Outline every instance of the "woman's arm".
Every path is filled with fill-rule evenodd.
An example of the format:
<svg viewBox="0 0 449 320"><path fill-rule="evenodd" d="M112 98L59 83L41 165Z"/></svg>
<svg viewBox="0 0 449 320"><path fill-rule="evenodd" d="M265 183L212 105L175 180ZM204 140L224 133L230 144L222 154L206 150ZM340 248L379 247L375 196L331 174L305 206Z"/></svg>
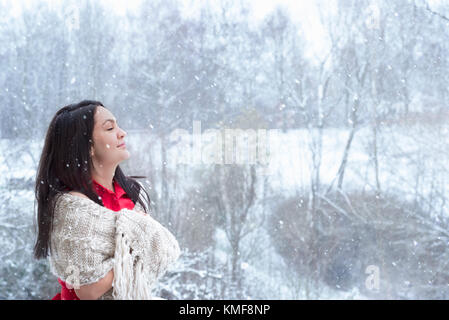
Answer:
<svg viewBox="0 0 449 320"><path fill-rule="evenodd" d="M92 284L82 286L78 289L74 289L76 294L81 300L95 300L102 296L106 292L112 288L112 284L114 277L113 269L106 274L106 276L97 282ZM70 191L71 194L84 198L88 198L87 196L81 193L74 191Z"/></svg>
<svg viewBox="0 0 449 320"><path fill-rule="evenodd" d="M76 294L80 300L95 300L101 297L105 293L111 289L114 276L113 269L107 273L105 277L101 279L97 282L92 284L82 286L78 289L74 289Z"/></svg>

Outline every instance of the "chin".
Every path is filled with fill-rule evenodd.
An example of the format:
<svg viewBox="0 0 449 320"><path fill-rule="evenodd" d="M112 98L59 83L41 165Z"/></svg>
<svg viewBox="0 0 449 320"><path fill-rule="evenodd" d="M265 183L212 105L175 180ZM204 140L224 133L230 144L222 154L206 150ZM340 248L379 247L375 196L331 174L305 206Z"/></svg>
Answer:
<svg viewBox="0 0 449 320"><path fill-rule="evenodd" d="M126 150L122 150L120 154L120 157L121 161L126 160L130 158L130 154L128 150L124 149Z"/></svg>

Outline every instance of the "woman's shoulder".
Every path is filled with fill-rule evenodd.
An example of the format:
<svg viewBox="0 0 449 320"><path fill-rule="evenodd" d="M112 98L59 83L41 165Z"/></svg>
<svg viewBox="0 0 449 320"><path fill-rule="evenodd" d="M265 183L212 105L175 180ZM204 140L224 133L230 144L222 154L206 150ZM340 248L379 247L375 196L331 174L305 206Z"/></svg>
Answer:
<svg viewBox="0 0 449 320"><path fill-rule="evenodd" d="M56 196L56 203L61 203L65 204L65 205L70 203L85 202L87 200L91 201L91 199L89 198L84 194L80 192L76 191L66 191L62 192L59 192Z"/></svg>
<svg viewBox="0 0 449 320"><path fill-rule="evenodd" d="M72 194L71 195L83 198L89 199L86 195L80 192L74 191L69 191L68 194Z"/></svg>
<svg viewBox="0 0 449 320"><path fill-rule="evenodd" d="M71 191L69 192L61 192L57 197L55 205L55 210L54 212L55 220L60 222L62 221L70 224L74 221L84 221L89 225L95 221L99 224L99 220L103 221L97 227L101 227L105 224L113 224L116 216L111 214L112 211L98 204L80 192Z"/></svg>
<svg viewBox="0 0 449 320"><path fill-rule="evenodd" d="M95 209L100 206L84 194L80 192L74 191L69 191L67 192L60 192L56 197L56 202L55 207L56 211L72 209L78 212L81 210L90 210Z"/></svg>

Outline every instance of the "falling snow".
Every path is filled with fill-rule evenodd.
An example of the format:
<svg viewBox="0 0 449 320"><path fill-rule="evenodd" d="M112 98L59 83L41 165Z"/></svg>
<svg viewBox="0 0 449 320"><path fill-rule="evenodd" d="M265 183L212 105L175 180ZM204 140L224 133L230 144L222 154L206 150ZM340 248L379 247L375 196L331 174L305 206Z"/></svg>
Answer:
<svg viewBox="0 0 449 320"><path fill-rule="evenodd" d="M241 9L238 1L221 1L204 11L175 2L158 0L116 7L96 2L80 4L74 12L67 12L57 3L0 1L3 22L0 34L1 75L0 148L0 299L50 299L60 288L46 261L32 259L37 189L59 191L63 181L51 179L47 172L38 178L39 162L49 124L58 109L82 99L100 99L124 126L131 156L119 164L125 176L137 175L151 198L151 214L178 237L184 254L153 290L169 299L448 299L449 220L448 159L449 142L448 79L447 5L441 1L418 2L407 0L401 3L381 0L369 8L337 2L327 7L318 1L287 1L284 7L267 2L265 14L256 14L258 2ZM97 136L89 132L92 118L85 111L73 112L80 127L73 135L81 141L59 141L62 132L56 132L56 143L68 147L62 161L52 164L69 175L110 167L96 160L91 169L76 148L84 145L95 146ZM254 157L260 162L251 162L251 130L268 132L266 141L257 135ZM235 128L236 136L231 145L223 132ZM193 121L201 121L201 134L193 134ZM115 151L114 137L120 131L106 133ZM235 157L227 163L230 149ZM102 141L99 148L112 148ZM68 125L57 130L72 130Z"/></svg>

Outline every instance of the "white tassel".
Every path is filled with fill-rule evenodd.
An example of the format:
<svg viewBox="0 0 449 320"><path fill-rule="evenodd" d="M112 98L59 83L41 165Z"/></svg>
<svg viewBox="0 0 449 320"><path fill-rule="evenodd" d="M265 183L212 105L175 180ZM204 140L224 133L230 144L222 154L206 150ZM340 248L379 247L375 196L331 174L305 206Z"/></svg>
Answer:
<svg viewBox="0 0 449 320"><path fill-rule="evenodd" d="M144 271L144 266L142 262L143 261L139 259L137 262L136 267L136 275L135 279L136 283L135 282L136 294L136 299L143 300L150 300L152 299L151 294L151 286L150 286L146 276L147 272Z"/></svg>
<svg viewBox="0 0 449 320"><path fill-rule="evenodd" d="M139 229L134 230L137 222L130 219L122 222L117 222L116 227L116 242L114 256L114 265L113 298L119 300L143 300L160 299L162 298L152 296L151 291L153 286L164 273L170 263L176 260L179 255L179 246L173 235L154 220L143 221Z"/></svg>
<svg viewBox="0 0 449 320"><path fill-rule="evenodd" d="M125 237L122 233L122 236L117 236L115 252L114 278L113 283L114 288L113 293L114 299L119 300L129 300L133 299L133 285L134 279L133 262L133 258L130 252L130 247L127 242Z"/></svg>
<svg viewBox="0 0 449 320"><path fill-rule="evenodd" d="M133 256L130 252L131 248L125 236L118 235L117 238L115 252L114 278L113 283L113 296L115 300L152 300L151 287L152 282L148 279L149 271L145 270L145 266L140 258L137 258L137 261L135 265Z"/></svg>

